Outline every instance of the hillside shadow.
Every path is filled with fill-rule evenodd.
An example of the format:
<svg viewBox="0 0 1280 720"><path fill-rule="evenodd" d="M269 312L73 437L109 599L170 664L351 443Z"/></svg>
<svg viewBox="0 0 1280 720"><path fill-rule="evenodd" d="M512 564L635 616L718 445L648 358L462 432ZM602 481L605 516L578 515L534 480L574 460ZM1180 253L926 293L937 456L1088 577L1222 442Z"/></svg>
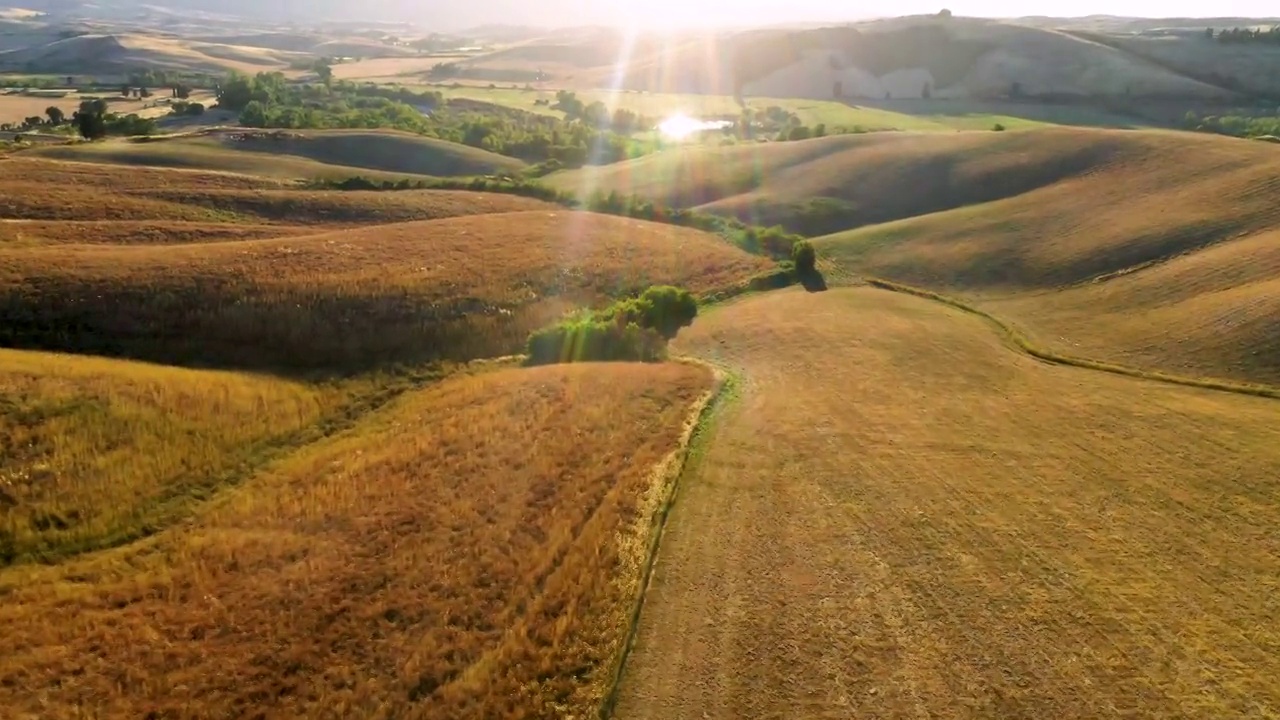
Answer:
<svg viewBox="0 0 1280 720"><path fill-rule="evenodd" d="M990 129L1002 117L1064 126L1121 129L1136 129L1151 124L1129 110L1105 106L1102 102L1093 103L1054 98L1033 98L989 100L904 98L897 99L847 98L839 101L853 108L862 107L904 114L945 124L947 119L961 122L963 126L972 125L972 129Z"/></svg>
<svg viewBox="0 0 1280 720"><path fill-rule="evenodd" d="M806 291L812 293L828 291L828 286L824 276L820 271L815 270L811 272L798 274L798 279L801 285Z"/></svg>

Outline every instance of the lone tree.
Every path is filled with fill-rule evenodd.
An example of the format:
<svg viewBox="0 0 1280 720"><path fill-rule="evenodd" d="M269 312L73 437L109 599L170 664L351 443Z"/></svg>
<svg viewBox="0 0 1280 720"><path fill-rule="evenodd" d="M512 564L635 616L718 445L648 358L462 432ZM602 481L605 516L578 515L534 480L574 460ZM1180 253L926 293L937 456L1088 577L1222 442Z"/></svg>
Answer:
<svg viewBox="0 0 1280 720"><path fill-rule="evenodd" d="M91 101L87 100L82 102L80 108L74 115L73 121L79 134L86 139L93 140L105 137L106 133L106 112L107 106L104 100L99 99Z"/></svg>
<svg viewBox="0 0 1280 720"><path fill-rule="evenodd" d="M806 240L801 240L794 243L792 247L792 260L795 266L796 273L802 277L813 275L816 271L816 251L812 244Z"/></svg>

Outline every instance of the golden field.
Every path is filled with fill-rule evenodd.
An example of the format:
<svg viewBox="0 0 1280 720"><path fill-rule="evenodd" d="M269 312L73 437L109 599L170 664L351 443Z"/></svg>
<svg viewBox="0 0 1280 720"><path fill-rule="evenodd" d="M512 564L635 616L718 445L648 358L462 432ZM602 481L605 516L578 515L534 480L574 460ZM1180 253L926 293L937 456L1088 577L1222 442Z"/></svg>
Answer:
<svg viewBox="0 0 1280 720"><path fill-rule="evenodd" d="M136 544L50 567L15 567L0 572L0 705L25 716L70 717L87 706L98 717L183 717L258 714L269 717L559 717L590 714L604 694L636 591L650 521L664 481L651 470L675 448L694 402L710 388L710 373L687 365L613 365L504 370L455 378L404 396L353 429L273 464L206 507L196 520Z"/></svg>
<svg viewBox="0 0 1280 720"><path fill-rule="evenodd" d="M958 296L1011 324L1035 342L1058 353L1135 366L1150 371L1269 384L1280 384L1280 360L1271 328L1275 308L1271 286L1279 277L1273 249L1280 211L1272 199L1280 182L1280 158L1267 143L1185 133L1072 131L1078 142L1109 142L1119 149L1084 173L1000 199L819 238L814 242L825 259L846 270Z"/></svg>
<svg viewBox="0 0 1280 720"><path fill-rule="evenodd" d="M37 559L44 560L131 541L185 515L196 503L232 483L281 444L296 443L315 426L345 411L359 393L371 390L369 381L316 387L267 377L200 371L70 355L0 350L0 533L0 565Z"/></svg>
<svg viewBox="0 0 1280 720"><path fill-rule="evenodd" d="M594 307L654 284L677 284L699 293L729 288L770 266L763 258L752 256L709 234L674 226L559 209L501 213L337 231L304 237L186 245L106 246L53 246L0 251L0 307L9 319L0 336L9 345L145 359L172 364L281 370L364 371L382 366L502 355L520 351L529 332L578 307Z"/></svg>
<svg viewBox="0 0 1280 720"><path fill-rule="evenodd" d="M736 396L717 416L698 449L670 519L615 715L628 718L708 717L1167 718L1271 717L1280 709L1277 586L1280 550L1273 528L1280 519L1280 439L1276 401L1182 387L1043 363L1015 351L983 320L927 300L865 287L811 294L790 290L739 299L706 314L675 342L677 350L715 361L737 374Z"/></svg>

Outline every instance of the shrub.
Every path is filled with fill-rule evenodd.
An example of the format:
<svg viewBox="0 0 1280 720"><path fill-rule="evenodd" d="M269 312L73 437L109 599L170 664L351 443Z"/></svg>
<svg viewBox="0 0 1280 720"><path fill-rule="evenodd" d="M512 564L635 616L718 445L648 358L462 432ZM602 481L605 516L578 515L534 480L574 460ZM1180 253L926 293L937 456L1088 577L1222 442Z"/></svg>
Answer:
<svg viewBox="0 0 1280 720"><path fill-rule="evenodd" d="M599 316L601 320L637 325L642 328L652 330L668 340L675 337L681 327L689 326L697 315L697 301L687 290L669 286L651 286L638 297L617 302Z"/></svg>
<svg viewBox="0 0 1280 720"><path fill-rule="evenodd" d="M816 270L816 252L812 244L806 240L801 240L792 245L792 260L794 263L796 272L801 275L812 275Z"/></svg>
<svg viewBox="0 0 1280 720"><path fill-rule="evenodd" d="M665 339L655 331L630 323L585 318L567 321L532 333L527 343L528 365L580 362L608 362L631 361L654 362L664 359L666 354Z"/></svg>
<svg viewBox="0 0 1280 720"><path fill-rule="evenodd" d="M655 362L666 358L666 342L675 336L680 328L690 325L697 314L697 300L686 290L670 286L651 286L638 296L616 302L604 311L584 314L532 333L527 342L528 365L600 361L632 361Z"/></svg>
<svg viewBox="0 0 1280 720"><path fill-rule="evenodd" d="M999 132L1005 131L1005 127L1002 123L997 123L993 125L992 131Z"/></svg>

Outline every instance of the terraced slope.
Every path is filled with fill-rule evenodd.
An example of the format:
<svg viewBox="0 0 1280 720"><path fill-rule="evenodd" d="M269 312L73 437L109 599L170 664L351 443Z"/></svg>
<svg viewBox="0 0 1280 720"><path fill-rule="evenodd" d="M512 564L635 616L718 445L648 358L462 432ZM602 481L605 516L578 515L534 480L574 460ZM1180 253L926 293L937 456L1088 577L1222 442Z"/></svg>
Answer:
<svg viewBox="0 0 1280 720"><path fill-rule="evenodd" d="M0 568L0 708L48 718L74 715L89 697L101 718L183 715L218 717L251 713L280 717L552 718L593 714L609 683L638 584L651 519L669 478L655 467L676 448L695 402L710 388L710 372L688 365L619 365L513 369L456 378L406 396L347 432L281 460L207 505L195 519L131 546L51 566Z"/></svg>
<svg viewBox="0 0 1280 720"><path fill-rule="evenodd" d="M1280 691L1270 679L1280 672L1280 611L1272 600L1280 570L1276 496L1280 489L1280 432L1276 401L1184 388L1039 362L1017 353L978 318L917 298L859 287L814 294L785 291L746 298L707 313L677 340L677 349L724 364L741 375L736 397L718 416L674 507L623 684L617 718L897 717L1063 719L1264 717L1280 712Z"/></svg>
<svg viewBox="0 0 1280 720"><path fill-rule="evenodd" d="M269 369L358 371L391 364L504 355L521 349L529 331L576 307L597 305L655 284L677 284L698 293L727 289L768 268L771 263L704 232L654 223L559 209L490 214L378 226L280 239L164 246L52 246L0 252L0 312L8 320L0 330L0 343L12 346L123 356L184 365ZM401 199L411 193L381 193Z"/></svg>
<svg viewBox="0 0 1280 720"><path fill-rule="evenodd" d="M1275 354L1275 317L1269 282L1280 277L1271 256L1280 222L1280 208L1273 200L1280 184L1280 157L1266 144L1187 133L1126 133L1123 152L1086 173L1011 198L865 228L816 240L820 253L846 269L963 297L1015 324L1032 339L1056 351L1159 370L1266 383L1280 383L1280 355Z"/></svg>

